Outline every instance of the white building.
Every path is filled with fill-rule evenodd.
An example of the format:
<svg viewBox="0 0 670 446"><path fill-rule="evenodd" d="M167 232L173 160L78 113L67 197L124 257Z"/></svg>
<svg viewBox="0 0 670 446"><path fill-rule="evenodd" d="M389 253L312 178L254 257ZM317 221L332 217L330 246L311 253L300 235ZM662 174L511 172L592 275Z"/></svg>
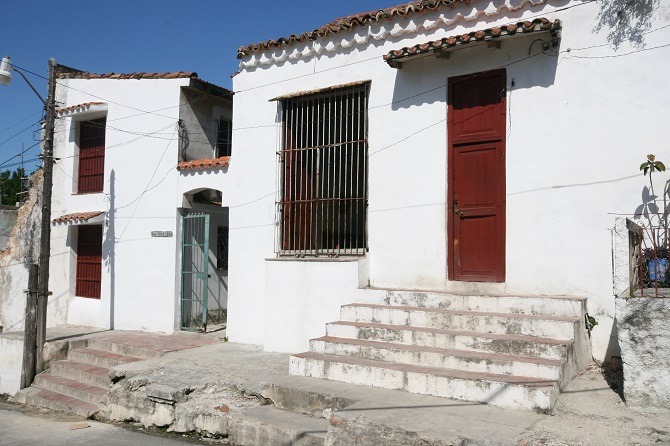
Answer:
<svg viewBox="0 0 670 446"><path fill-rule="evenodd" d="M618 352L612 286L611 230L615 214L632 215L645 182L637 168L648 152L658 152L668 145L663 130L670 97L666 76L670 63L668 5L651 2L628 3L620 12L611 3L574 0L426 0L342 18L311 32L243 47L239 49L240 71L233 79L235 95L234 135L236 151L231 194L224 194L224 206L231 207L231 271L228 331L231 341L261 344L268 351L298 352L309 348L308 339L324 336L326 323L340 319L340 306L357 302L379 303L393 293L366 289L435 291L427 298L439 300L440 293L473 296L541 296L586 298L587 312L599 322L590 339L594 358L601 361Z"/></svg>
<svg viewBox="0 0 670 446"><path fill-rule="evenodd" d="M176 329L196 329L224 318L227 304L227 209L221 207L221 193L226 184L231 145L232 92L197 78L197 73L180 72L166 73L95 74L60 66L57 70L57 113L54 148L55 165L52 210L53 219L50 274L49 325L74 324L116 329L170 332Z"/></svg>

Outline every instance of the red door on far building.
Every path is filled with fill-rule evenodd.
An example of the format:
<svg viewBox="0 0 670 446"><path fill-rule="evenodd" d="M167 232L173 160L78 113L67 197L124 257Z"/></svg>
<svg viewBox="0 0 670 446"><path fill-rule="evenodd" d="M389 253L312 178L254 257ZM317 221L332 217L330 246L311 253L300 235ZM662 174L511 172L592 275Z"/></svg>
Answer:
<svg viewBox="0 0 670 446"><path fill-rule="evenodd" d="M77 248L76 291L77 296L93 298L101 298L102 244L102 225L83 225L78 227Z"/></svg>
<svg viewBox="0 0 670 446"><path fill-rule="evenodd" d="M448 109L448 234L449 276L450 280L493 282L503 282L505 278L505 189L506 77L505 69L459 77L449 78Z"/></svg>

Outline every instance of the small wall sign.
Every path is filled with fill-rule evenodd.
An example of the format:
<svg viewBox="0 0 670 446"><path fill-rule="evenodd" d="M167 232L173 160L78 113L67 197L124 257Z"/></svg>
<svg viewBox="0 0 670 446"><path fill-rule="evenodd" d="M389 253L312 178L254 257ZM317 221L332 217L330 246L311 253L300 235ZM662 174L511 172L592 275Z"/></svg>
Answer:
<svg viewBox="0 0 670 446"><path fill-rule="evenodd" d="M154 237L173 237L173 232L171 231L151 231L151 236Z"/></svg>

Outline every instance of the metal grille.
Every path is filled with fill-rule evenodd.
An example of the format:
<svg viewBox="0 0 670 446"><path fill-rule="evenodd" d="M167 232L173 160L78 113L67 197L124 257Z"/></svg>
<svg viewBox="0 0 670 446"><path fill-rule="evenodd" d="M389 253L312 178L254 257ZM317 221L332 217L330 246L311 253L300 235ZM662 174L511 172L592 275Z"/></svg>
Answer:
<svg viewBox="0 0 670 446"><path fill-rule="evenodd" d="M330 90L326 93L313 94L282 100L283 139L279 159L281 198L278 209L281 226L277 239L277 252L281 255L327 255L331 257L342 255L362 255L367 247L366 220L367 214L367 115L369 84L365 84Z"/></svg>
<svg viewBox="0 0 670 446"><path fill-rule="evenodd" d="M228 248L229 228L226 226L219 226L217 229L217 269L222 270L228 270Z"/></svg>
<svg viewBox="0 0 670 446"><path fill-rule="evenodd" d="M216 148L217 146L217 157L231 156L232 150L232 121L221 118L218 122L217 139Z"/></svg>
<svg viewBox="0 0 670 446"><path fill-rule="evenodd" d="M209 214L194 212L184 216L182 220L182 284L181 307L181 328L186 329L206 331L207 322L209 263Z"/></svg>

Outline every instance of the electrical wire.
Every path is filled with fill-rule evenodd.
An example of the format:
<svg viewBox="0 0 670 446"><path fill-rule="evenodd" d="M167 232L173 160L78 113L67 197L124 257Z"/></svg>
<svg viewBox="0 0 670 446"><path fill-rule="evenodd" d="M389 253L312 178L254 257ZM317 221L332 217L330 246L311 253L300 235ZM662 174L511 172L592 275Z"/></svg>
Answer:
<svg viewBox="0 0 670 446"><path fill-rule="evenodd" d="M11 140L16 137L30 129L41 122L42 121L38 121L36 122L31 124L27 127L23 129L17 133L6 139L0 142L0 146Z"/></svg>
<svg viewBox="0 0 670 446"><path fill-rule="evenodd" d="M40 144L41 144L42 141L38 141L38 142L24 149L19 153L6 160L5 162L1 163L0 164L0 168L5 166L8 162L14 159L19 157Z"/></svg>
<svg viewBox="0 0 670 446"><path fill-rule="evenodd" d="M135 214L138 208L142 198L148 191L150 186L167 151L171 144L174 139L174 135L177 131L177 127L175 126L173 137L167 144L147 184L143 192L140 193L139 197L135 200L137 203L126 225L117 240L117 242L121 241Z"/></svg>
<svg viewBox="0 0 670 446"><path fill-rule="evenodd" d="M33 117L36 115L41 114L44 112L42 110L32 114L25 118L19 121L0 131L0 134L4 133L9 130L24 122Z"/></svg>

